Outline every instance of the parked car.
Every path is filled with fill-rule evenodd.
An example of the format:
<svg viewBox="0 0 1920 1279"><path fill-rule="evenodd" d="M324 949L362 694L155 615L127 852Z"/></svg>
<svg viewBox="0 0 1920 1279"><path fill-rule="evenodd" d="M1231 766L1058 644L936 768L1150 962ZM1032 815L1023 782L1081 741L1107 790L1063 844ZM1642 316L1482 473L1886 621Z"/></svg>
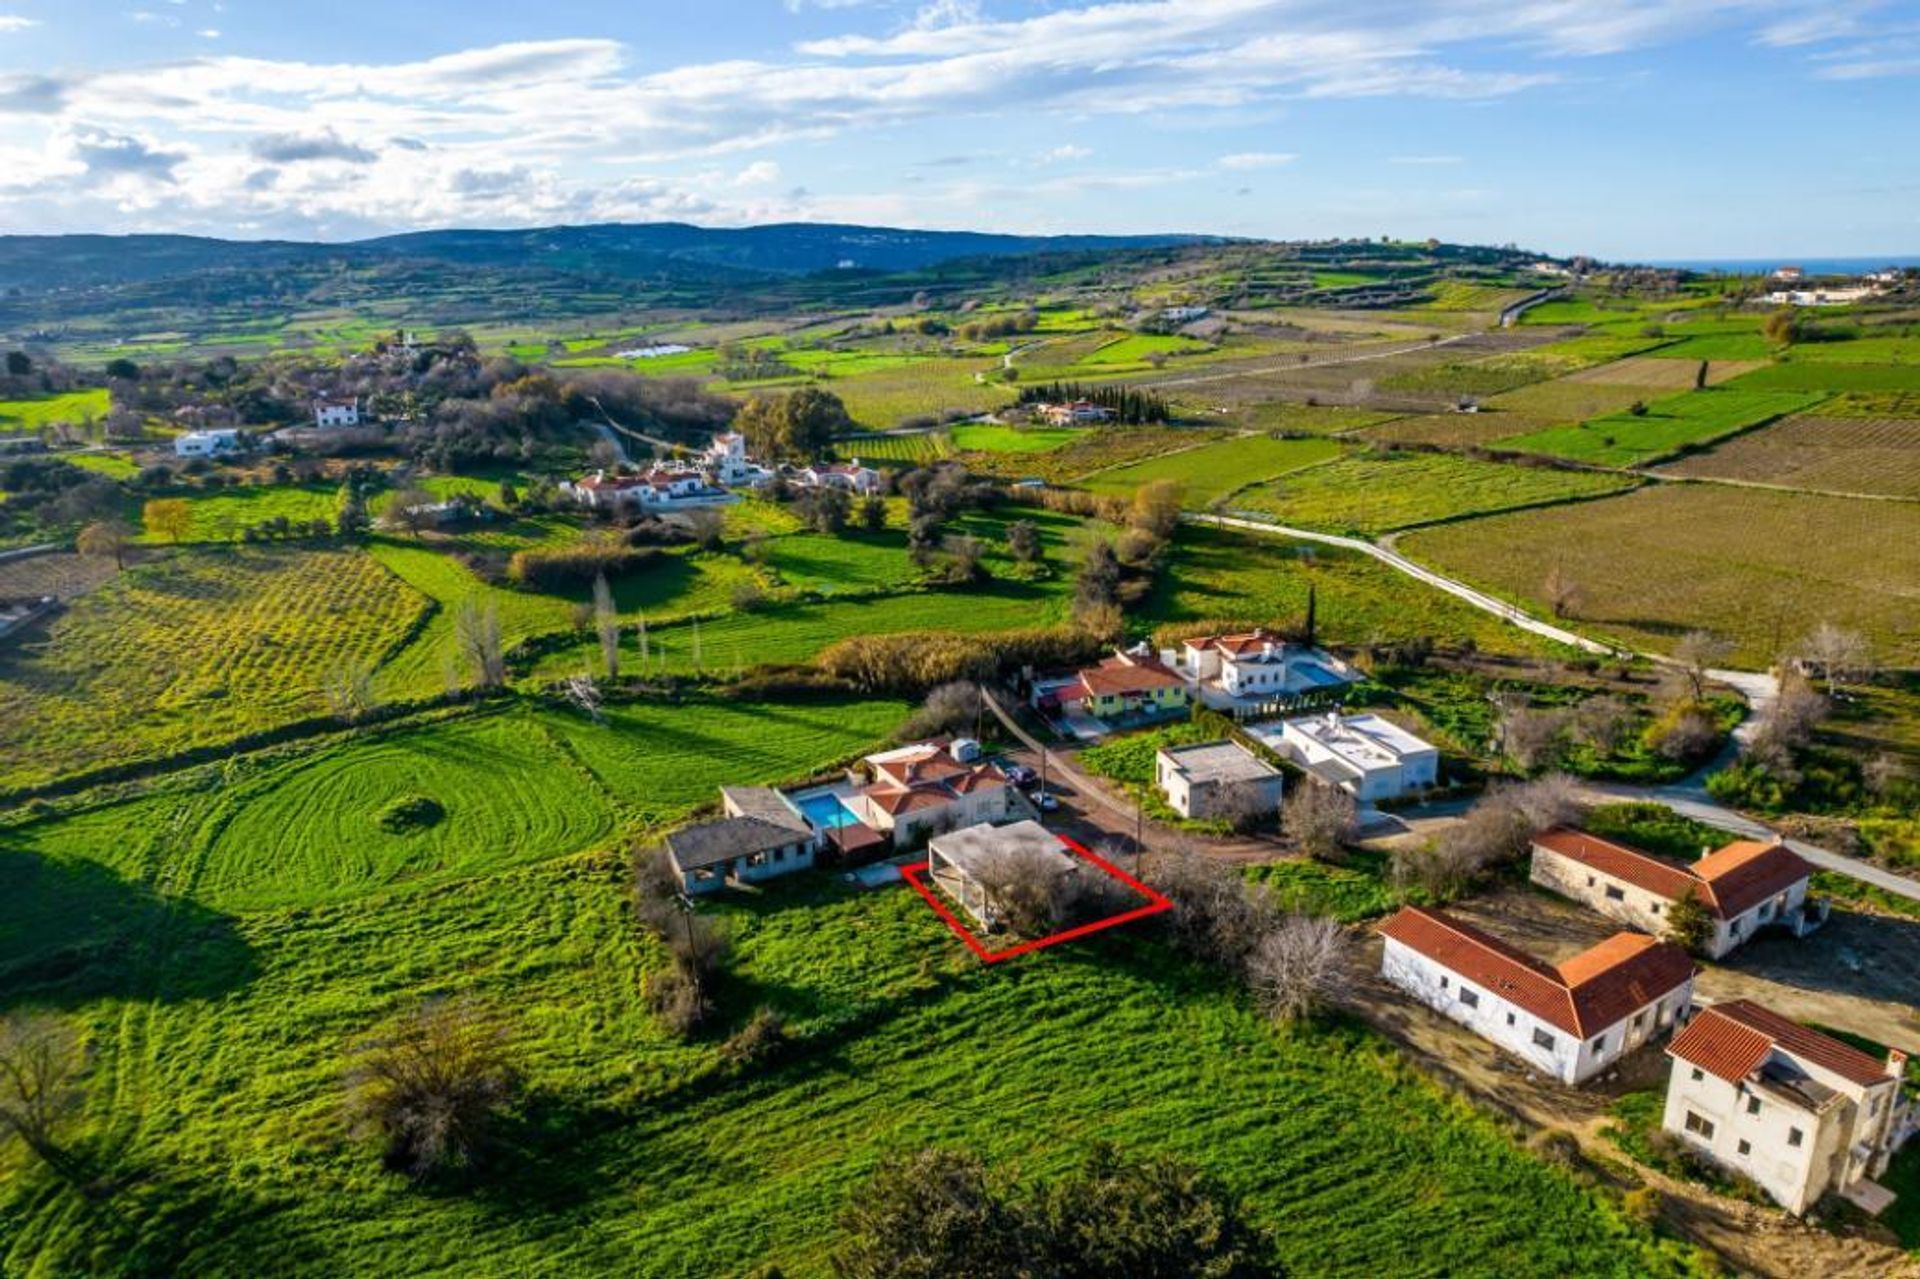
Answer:
<svg viewBox="0 0 1920 1279"><path fill-rule="evenodd" d="M1018 787L1025 788L1037 784L1039 778L1036 770L1028 766L1022 765L1011 765L1006 767L1004 771L1009 781Z"/></svg>
<svg viewBox="0 0 1920 1279"><path fill-rule="evenodd" d="M1035 797L1036 806L1043 812L1053 812L1059 808L1059 799L1050 793L1043 791Z"/></svg>

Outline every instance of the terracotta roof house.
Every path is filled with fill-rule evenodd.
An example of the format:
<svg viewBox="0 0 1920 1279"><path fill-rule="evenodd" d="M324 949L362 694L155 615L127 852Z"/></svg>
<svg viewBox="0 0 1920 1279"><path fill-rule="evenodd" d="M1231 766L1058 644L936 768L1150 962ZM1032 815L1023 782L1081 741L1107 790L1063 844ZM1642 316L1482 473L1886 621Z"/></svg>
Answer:
<svg viewBox="0 0 1920 1279"><path fill-rule="evenodd" d="M1122 651L1076 673L1075 681L1056 690L1053 695L1062 708L1105 720L1123 720L1179 716L1188 709L1188 681L1156 657Z"/></svg>
<svg viewBox="0 0 1920 1279"><path fill-rule="evenodd" d="M1745 999L1716 1004L1698 1013L1666 1049L1673 1062L1663 1119L1665 1129L1716 1164L1751 1178L1791 1213L1803 1213L1826 1193L1836 1192L1876 1215L1894 1199L1892 1192L1874 1182L1916 1128L1913 1106L1903 1087L1907 1055L1893 1050L1884 1061Z"/></svg>
<svg viewBox="0 0 1920 1279"><path fill-rule="evenodd" d="M1581 1083L1684 1019L1691 1005L1694 964L1682 949L1638 933L1620 933L1555 967L1439 910L1407 906L1376 927L1385 942L1381 975L1413 996L1541 1070L1569 1084Z"/></svg>
<svg viewBox="0 0 1920 1279"><path fill-rule="evenodd" d="M999 767L991 762L961 763L942 743L924 742L868 756L863 763L872 780L843 799L862 824L891 837L895 847L910 847L932 834L985 823L999 822L1030 815L1027 801Z"/></svg>
<svg viewBox="0 0 1920 1279"><path fill-rule="evenodd" d="M1530 875L1533 882L1655 935L1665 933L1673 904L1689 893L1701 903L1714 923L1711 935L1701 949L1710 958L1723 957L1763 928L1774 927L1802 937L1825 922L1827 903L1808 901L1811 865L1781 843L1740 840L1709 853L1690 866L1672 862L1582 830L1562 826L1533 839Z"/></svg>
<svg viewBox="0 0 1920 1279"><path fill-rule="evenodd" d="M1355 673L1321 649L1288 641L1276 633L1260 627L1250 632L1199 636L1185 640L1178 651L1178 666L1198 686L1201 697L1219 709L1233 710L1238 700L1270 701L1309 692L1341 687L1354 681Z"/></svg>

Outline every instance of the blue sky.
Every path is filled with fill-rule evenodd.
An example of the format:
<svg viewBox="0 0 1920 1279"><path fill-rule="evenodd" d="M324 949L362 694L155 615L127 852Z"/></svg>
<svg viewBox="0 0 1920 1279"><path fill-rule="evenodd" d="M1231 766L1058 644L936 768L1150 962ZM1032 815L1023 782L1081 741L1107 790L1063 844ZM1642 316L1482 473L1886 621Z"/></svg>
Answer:
<svg viewBox="0 0 1920 1279"><path fill-rule="evenodd" d="M1638 258L1916 254L1920 249L1920 3L1828 0L674 0L486 2L311 0L0 0L0 232L165 231L338 239L419 227L674 219L717 225L803 220L1041 232L1197 231L1287 238L1393 234Z"/></svg>

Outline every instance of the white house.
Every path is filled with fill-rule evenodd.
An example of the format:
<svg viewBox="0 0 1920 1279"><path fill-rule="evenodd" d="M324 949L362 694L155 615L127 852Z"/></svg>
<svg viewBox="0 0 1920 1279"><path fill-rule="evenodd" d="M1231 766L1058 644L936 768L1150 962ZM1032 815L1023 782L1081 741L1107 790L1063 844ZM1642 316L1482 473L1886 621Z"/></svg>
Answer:
<svg viewBox="0 0 1920 1279"><path fill-rule="evenodd" d="M863 762L872 780L842 800L863 825L889 836L896 847L910 847L930 834L1029 816L1031 811L1023 795L994 762L960 763L942 743L924 742L867 756Z"/></svg>
<svg viewBox="0 0 1920 1279"><path fill-rule="evenodd" d="M1184 641L1176 660L1185 675L1199 685L1203 698L1213 704L1241 699L1268 700L1349 683L1353 680L1337 660L1318 648L1289 643L1276 633L1260 629L1240 634L1200 636ZM1210 690L1220 696L1208 699Z"/></svg>
<svg viewBox="0 0 1920 1279"><path fill-rule="evenodd" d="M1087 400L1079 400L1063 403L1044 403L1037 405L1034 411L1049 424L1057 426L1090 425L1105 422L1113 417L1113 411L1106 407Z"/></svg>
<svg viewBox="0 0 1920 1279"><path fill-rule="evenodd" d="M1691 1005L1694 965L1683 949L1638 933L1621 932L1556 967L1547 964L1439 911L1409 905L1376 927L1385 940L1381 975L1406 992L1540 1070L1570 1085L1583 1082L1684 1019Z"/></svg>
<svg viewBox="0 0 1920 1279"><path fill-rule="evenodd" d="M1803 937L1826 920L1826 902L1809 907L1808 892L1812 866L1779 842L1734 841L1686 867L1581 830L1562 827L1533 838L1530 875L1533 882L1656 936L1667 931L1674 902L1690 894L1704 907L1714 927L1701 952L1711 958L1721 958L1765 927L1777 927Z"/></svg>
<svg viewBox="0 0 1920 1279"><path fill-rule="evenodd" d="M1204 318L1210 313L1210 308L1203 305L1177 305L1163 308L1160 314L1163 320L1176 324L1184 324Z"/></svg>
<svg viewBox="0 0 1920 1279"><path fill-rule="evenodd" d="M215 429L190 431L174 438L174 447L177 457L205 457L226 454L239 451L242 446L242 434L238 429L223 428Z"/></svg>
<svg viewBox="0 0 1920 1279"><path fill-rule="evenodd" d="M1774 269L1770 276L1774 280L1787 282L1798 281L1804 278L1806 272L1798 265L1784 265Z"/></svg>
<svg viewBox="0 0 1920 1279"><path fill-rule="evenodd" d="M1156 785L1172 808L1183 817L1202 820L1239 815L1241 796L1250 796L1250 804L1269 814L1279 810L1285 778L1277 769L1235 741L1223 740L1161 749L1156 753Z"/></svg>
<svg viewBox="0 0 1920 1279"><path fill-rule="evenodd" d="M857 494L875 494L881 489L881 478L877 470L862 465L857 458L846 463L812 464L800 469L791 476L795 482L807 487L838 487Z"/></svg>
<svg viewBox="0 0 1920 1279"><path fill-rule="evenodd" d="M1692 1149L1725 1168L1749 1177L1792 1214L1802 1214L1828 1192L1837 1192L1873 1214L1882 1211L1895 1196L1871 1179L1884 1173L1892 1156L1914 1132L1915 1120L1902 1086L1907 1057L1894 1050L1884 1062L1828 1035L1813 1031L1744 998L1714 1005L1699 1013L1666 1049L1673 1060L1662 1126Z"/></svg>
<svg viewBox="0 0 1920 1279"><path fill-rule="evenodd" d="M317 401L314 405L314 415L315 425L322 428L355 426L360 424L361 416L357 401Z"/></svg>
<svg viewBox="0 0 1920 1279"><path fill-rule="evenodd" d="M1833 306L1848 305L1876 296L1878 289L1868 286L1848 286L1809 289L1775 290L1766 294L1766 301L1773 305L1814 306Z"/></svg>
<svg viewBox="0 0 1920 1279"><path fill-rule="evenodd" d="M1003 826L977 825L935 836L928 845L928 873L931 880L951 896L988 931L997 930L1001 924L1001 911L988 886L1008 863L1033 862L1056 876L1077 874L1080 865L1056 836L1031 819Z"/></svg>
<svg viewBox="0 0 1920 1279"><path fill-rule="evenodd" d="M1344 715L1333 712L1284 721L1274 747L1318 779L1344 790L1362 804L1391 800L1436 786L1439 779L1439 753L1437 748L1378 714Z"/></svg>
<svg viewBox="0 0 1920 1279"><path fill-rule="evenodd" d="M771 479L771 472L752 461L747 455L745 437L737 432L715 434L703 455L703 464L716 483L726 486L755 485Z"/></svg>
<svg viewBox="0 0 1920 1279"><path fill-rule="evenodd" d="M703 472L686 468L656 466L641 475L609 474L601 469L578 481L563 482L559 487L563 495L578 503L596 509L617 510L621 509L662 511L727 504L738 500L737 496L709 485Z"/></svg>
<svg viewBox="0 0 1920 1279"><path fill-rule="evenodd" d="M767 788L721 788L725 817L688 826L669 834L665 841L668 855L686 894L716 891L730 880L750 883L812 867L818 839L813 827L781 793Z"/></svg>

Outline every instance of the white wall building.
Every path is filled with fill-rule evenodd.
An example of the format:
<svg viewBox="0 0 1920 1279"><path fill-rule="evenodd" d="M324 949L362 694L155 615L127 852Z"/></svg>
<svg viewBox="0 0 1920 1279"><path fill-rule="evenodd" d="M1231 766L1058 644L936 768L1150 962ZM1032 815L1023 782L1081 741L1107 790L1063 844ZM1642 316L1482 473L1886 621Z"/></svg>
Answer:
<svg viewBox="0 0 1920 1279"><path fill-rule="evenodd" d="M1288 642L1275 633L1262 629L1240 634L1203 636L1185 640L1175 659L1182 673L1199 685L1203 700L1218 706L1240 700L1270 700L1352 683L1352 673L1322 649Z"/></svg>
<svg viewBox="0 0 1920 1279"><path fill-rule="evenodd" d="M178 457L206 457L237 452L243 447L241 433L238 429L223 428L217 429L190 431L174 438L174 449Z"/></svg>
<svg viewBox="0 0 1920 1279"><path fill-rule="evenodd" d="M1436 785L1439 780L1439 749L1378 714L1343 715L1331 712L1284 721L1277 739L1272 742L1275 748L1320 780L1346 791L1361 803L1372 803L1414 794Z"/></svg>
<svg viewBox="0 0 1920 1279"><path fill-rule="evenodd" d="M1879 1213L1894 1197L1874 1181L1915 1128L1910 1103L1902 1088L1907 1056L1895 1051L1883 1062L1828 1035L1804 1027L1748 1000L1732 1000L1703 1010L1666 1050L1673 1060L1663 1120L1663 1128L1722 1167L1749 1177L1792 1214L1802 1214L1828 1192L1838 1192L1870 1212Z"/></svg>
<svg viewBox="0 0 1920 1279"><path fill-rule="evenodd" d="M1826 905L1809 908L1808 892L1812 866L1778 842L1734 841L1685 867L1578 829L1556 828L1533 839L1530 876L1533 882L1629 925L1657 935L1667 932L1674 903L1689 893L1703 905L1714 925L1701 951L1710 958L1721 958L1765 927L1779 927L1802 937L1825 922Z"/></svg>
<svg viewBox="0 0 1920 1279"><path fill-rule="evenodd" d="M319 401L314 404L314 418L316 427L348 427L360 425L361 416L357 401Z"/></svg>
<svg viewBox="0 0 1920 1279"><path fill-rule="evenodd" d="M1437 910L1407 906L1376 927L1385 940L1381 975L1409 994L1542 1071L1571 1085L1584 1081L1683 1020L1691 1006L1694 966L1684 950L1641 934L1621 932L1555 968Z"/></svg>
<svg viewBox="0 0 1920 1279"><path fill-rule="evenodd" d="M1252 805L1269 814L1277 812L1282 798L1284 779L1279 771L1237 742L1226 740L1160 749L1156 756L1156 784L1174 810L1183 817L1203 820L1239 814L1239 796L1250 793Z"/></svg>
<svg viewBox="0 0 1920 1279"><path fill-rule="evenodd" d="M731 881L751 883L811 868L818 845L817 832L783 795L769 788L721 788L725 816L672 831L665 839L668 856L686 894L715 892Z"/></svg>
<svg viewBox="0 0 1920 1279"><path fill-rule="evenodd" d="M994 762L960 763L945 747L930 741L870 755L863 761L873 780L842 800L865 826L890 837L896 847L911 847L927 836L986 823L1002 822L1032 815L1026 799Z"/></svg>

